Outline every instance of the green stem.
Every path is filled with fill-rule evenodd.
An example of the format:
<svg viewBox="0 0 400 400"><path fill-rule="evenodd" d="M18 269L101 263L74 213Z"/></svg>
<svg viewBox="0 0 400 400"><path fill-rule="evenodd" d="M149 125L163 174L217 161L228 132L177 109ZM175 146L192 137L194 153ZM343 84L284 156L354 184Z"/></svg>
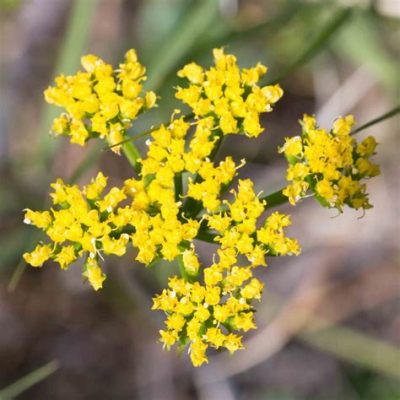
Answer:
<svg viewBox="0 0 400 400"><path fill-rule="evenodd" d="M217 237L218 235L213 233L206 229L205 230L201 229L200 229L197 234L196 239L201 241L209 243L216 244L215 239L216 235Z"/></svg>
<svg viewBox="0 0 400 400"><path fill-rule="evenodd" d="M122 148L125 155L129 162L136 172L140 172L140 164L138 163L138 159L142 157L139 151L135 145L131 142L127 142L122 145Z"/></svg>
<svg viewBox="0 0 400 400"><path fill-rule="evenodd" d="M174 177L174 181L175 197L175 201L178 202L182 199L181 198L183 191L183 184L182 173L176 173Z"/></svg>
<svg viewBox="0 0 400 400"><path fill-rule="evenodd" d="M284 203L288 202L288 197L286 197L283 193L284 188L269 195L260 198L260 200L265 200L266 204L265 209L267 209L275 207L279 205L286 204Z"/></svg>
<svg viewBox="0 0 400 400"><path fill-rule="evenodd" d="M353 135L371 126L381 122L395 115L400 113L400 105L378 117L362 125L350 133Z"/></svg>
<svg viewBox="0 0 400 400"><path fill-rule="evenodd" d="M191 283L196 281L198 277L198 275L190 275L185 268L182 254L177 257L178 263L179 268L181 276L184 280Z"/></svg>

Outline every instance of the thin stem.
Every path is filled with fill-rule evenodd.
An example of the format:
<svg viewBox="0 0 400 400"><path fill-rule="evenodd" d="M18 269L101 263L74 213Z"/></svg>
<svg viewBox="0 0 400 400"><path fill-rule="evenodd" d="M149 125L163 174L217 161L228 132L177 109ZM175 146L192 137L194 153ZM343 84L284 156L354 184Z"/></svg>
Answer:
<svg viewBox="0 0 400 400"><path fill-rule="evenodd" d="M200 229L197 234L196 239L201 241L209 243L215 244L218 242L215 242L215 237L218 236L218 235L207 230Z"/></svg>
<svg viewBox="0 0 400 400"><path fill-rule="evenodd" d="M352 134L352 135L366 129L371 126L381 122L395 115L400 113L400 105L378 117L362 125L350 133Z"/></svg>
<svg viewBox="0 0 400 400"><path fill-rule="evenodd" d="M138 163L138 159L141 158L141 154L137 148L134 144L130 142L125 142L122 146L123 151L125 155L129 162L136 172L140 172L140 164Z"/></svg>
<svg viewBox="0 0 400 400"><path fill-rule="evenodd" d="M269 195L260 198L260 200L265 200L266 202L265 209L267 209L275 207L279 205L285 204L288 200L288 196L287 198L283 193L284 188Z"/></svg>
<svg viewBox="0 0 400 400"><path fill-rule="evenodd" d="M184 265L183 259L183 255L181 254L177 257L180 273L183 279L188 282L194 282L197 280L198 276L196 275L190 275L187 271Z"/></svg>
<svg viewBox="0 0 400 400"><path fill-rule="evenodd" d="M176 173L174 177L174 181L175 197L175 201L178 202L180 201L183 191L183 182L182 173Z"/></svg>

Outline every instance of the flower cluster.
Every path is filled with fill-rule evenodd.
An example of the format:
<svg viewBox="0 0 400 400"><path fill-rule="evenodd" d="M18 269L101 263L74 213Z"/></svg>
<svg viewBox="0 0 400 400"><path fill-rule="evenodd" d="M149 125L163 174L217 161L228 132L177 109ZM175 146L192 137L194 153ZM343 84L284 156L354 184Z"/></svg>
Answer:
<svg viewBox="0 0 400 400"><path fill-rule="evenodd" d="M287 171L287 180L291 182L283 192L293 205L309 193L313 194L324 207L334 207L341 211L344 205L357 209L368 209L372 207L369 201L365 183L361 183L362 179L377 176L380 172L379 166L370 161L370 157L375 154L376 142L374 138L370 136L359 143L351 135L351 130L355 120L352 115L337 119L329 132L325 129L318 127L315 117L304 115L302 122L302 135L286 139L284 146L279 150L285 154L289 164Z"/></svg>
<svg viewBox="0 0 400 400"><path fill-rule="evenodd" d="M189 80L189 86L185 88L178 87L176 97L189 106L197 118L201 118L205 116L212 116L214 126L219 128L224 135L242 132L249 137L257 137L264 130L260 123L260 113L272 111L272 106L282 97L283 92L279 85L272 85L261 87L257 85L261 77L267 72L267 68L259 62L255 67L241 70L237 65L237 61L235 55L225 55L223 49L213 49L215 66L206 71L196 63L190 63L178 72L178 76Z"/></svg>
<svg viewBox="0 0 400 400"><path fill-rule="evenodd" d="M100 172L94 180L81 191L77 185L67 185L60 179L51 185L54 190L51 194L53 207L50 211L33 211L29 209L25 210L25 223L33 225L45 231L52 244L40 244L30 253L24 253L24 260L32 266L39 267L50 258L58 263L61 269L66 269L79 257L86 257L83 273L95 290L101 289L105 276L98 263L101 254L122 256L126 252L126 248L130 238L126 231L134 215L131 207L118 207L127 197L124 191L114 186L103 198L102 193L107 185L107 178Z"/></svg>
<svg viewBox="0 0 400 400"><path fill-rule="evenodd" d="M177 73L189 81L189 87L177 89L176 97L193 109L191 121L176 109L169 122L151 130L146 156L137 160L138 176L125 180L121 187L113 187L104 195L108 179L101 173L81 190L78 186L65 184L60 178L52 186L52 208L48 211L26 210L24 221L43 230L50 240L23 256L26 262L38 268L51 258L65 270L79 258L84 258L83 275L96 291L101 288L106 277L100 265L104 255L124 256L129 245L136 249L136 260L150 267L156 260L178 261L182 277L172 276L163 292L154 298L153 309L164 311L166 315L166 328L160 331L161 341L166 349L176 344L179 348L188 347L193 365L199 366L208 361L206 353L208 348L225 348L232 353L242 348L242 333L254 328L254 301L261 299L263 283L253 275L255 268L266 265L266 256L298 255L301 251L297 240L287 237L285 230L291 223L290 216L276 212L271 213L261 222L260 217L270 205L254 191L251 179L239 179L237 190L231 190L232 200L223 200L223 195L230 187L244 160L238 165L229 155L217 163L213 160L224 135L241 133L254 138L261 134L260 114L271 110L283 93L278 85L259 87L259 80L266 72L266 67L258 63L254 68L239 69L235 57L217 48L214 52L215 66L207 70L194 63L188 64ZM66 111L53 122L53 132L71 136L71 141L83 145L90 137L99 137L106 140L117 151L126 134L126 130L139 113L155 105L156 95L150 91L141 96L145 70L138 61L134 49L126 52L125 63L115 70L94 55L83 56L82 65L86 71L72 76L56 78L56 86L45 90L46 101L64 107ZM365 185L359 183L360 179L376 175L380 170L368 160L377 145L372 137L358 144L349 134L353 122L351 117L338 119L329 133L317 127L313 117L304 116L302 136L288 139L282 149L289 161L288 178L291 183L283 192L293 204L310 190L325 205L341 208L344 203L356 208L369 208ZM210 266L203 267L195 247L195 239L210 241L217 247Z"/></svg>
<svg viewBox="0 0 400 400"><path fill-rule="evenodd" d="M239 180L238 192L233 203L226 202L229 210L206 216L208 228L218 233L215 240L220 245L212 265L202 270L202 280L197 280L193 283L176 277L170 279L168 288L155 298L153 308L162 310L167 314L166 325L167 329L159 331L165 348L169 348L177 342L181 347L189 344L189 351L193 365L198 366L207 361L206 351L209 346L218 349L225 346L231 354L242 347L242 336L234 332L255 329L253 301L261 298L263 284L253 276L253 270L259 266L266 266L265 257L268 254L278 255L299 254L300 248L296 240L286 237L284 230L290 223L290 218L286 215L275 212L268 217L260 229L256 227L257 220L264 211L265 203L254 194L252 180ZM200 264L193 250L187 250L182 257L183 268L192 276ZM240 265L240 257L246 260L245 265Z"/></svg>
<svg viewBox="0 0 400 400"><path fill-rule="evenodd" d="M96 56L88 55L82 57L81 62L85 72L79 72L72 76L65 76L61 75L56 78L54 87L49 87L45 92L45 98L47 102L64 108L66 112L54 120L51 130L57 135L69 135L72 142L83 146L90 137L99 137L106 140L113 147L113 151L119 152L120 148L117 144L123 140L127 129L131 126L132 121L144 110L154 107L156 103L156 95L152 91L146 92L141 98L142 86L141 82L146 79L145 74L145 68L138 62L135 50L129 50L125 55L125 63L119 65L119 69L115 70L108 64Z"/></svg>

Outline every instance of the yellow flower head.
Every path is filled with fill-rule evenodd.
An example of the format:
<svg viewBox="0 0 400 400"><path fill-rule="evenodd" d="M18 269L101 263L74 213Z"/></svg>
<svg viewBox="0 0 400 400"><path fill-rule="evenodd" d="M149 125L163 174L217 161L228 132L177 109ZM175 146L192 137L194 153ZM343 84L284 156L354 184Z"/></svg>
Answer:
<svg viewBox="0 0 400 400"><path fill-rule="evenodd" d="M103 287L103 281L104 281L106 277L104 273L102 271L96 260L93 258L88 258L86 263L85 265L85 269L83 273L83 276L87 278L94 290L96 291Z"/></svg>
<svg viewBox="0 0 400 400"><path fill-rule="evenodd" d="M61 75L55 79L55 86L50 86L44 93L46 101L50 104L54 104L64 109L64 113L54 120L51 130L57 135L69 135L72 143L76 143L82 146L92 137L99 137L106 140L114 152L119 153L120 148L118 144L124 140L127 130L139 113L156 106L156 95L151 91L142 94L142 82L145 78L145 68L138 62L135 50L129 50L125 55L125 63L121 64L119 70L113 70L112 66L106 63L98 57L90 54L82 57L81 62L85 72L78 72L74 75L65 77Z"/></svg>
<svg viewBox="0 0 400 400"><path fill-rule="evenodd" d="M259 87L258 82L268 69L259 62L255 67L241 70L238 66L235 57L229 54L225 54L223 49L214 49L214 66L207 70L194 63L187 64L178 72L178 76L189 81L189 87L179 87L175 96L194 110L193 111L197 118L202 118L210 116L213 120L213 126L221 130L224 135L242 133L250 137L256 137L263 131L259 118L261 113L272 111L272 106L282 97L283 92L279 85L274 85Z"/></svg>
<svg viewBox="0 0 400 400"><path fill-rule="evenodd" d="M354 117L350 115L336 119L330 132L318 128L315 117L305 115L301 123L303 128L302 135L286 139L284 146L279 150L285 154L289 164L287 175L287 179L290 183L282 193L288 197L291 204L295 204L308 193L313 194L322 205L328 207L335 207L341 211L344 205L357 209L361 208L366 209L371 208L366 191L366 185L358 183L363 179L379 175L380 171L378 166L368 159L374 154L377 143L373 137L369 137L358 143L350 134L354 121Z"/></svg>
<svg viewBox="0 0 400 400"><path fill-rule="evenodd" d="M214 66L206 69L195 63L189 63L178 72L178 76L187 81L187 86L177 88L176 97L193 110L191 115L183 116L179 109L174 110L170 122L152 129L145 143L148 152L138 160L138 175L125 180L121 185L107 189L108 178L101 172L83 188L65 183L60 179L52 184L51 207L48 211L25 210L25 223L34 225L46 233L50 243L37 245L33 252L23 254L25 261L35 267L40 267L49 259L57 262L61 269L67 269L79 258L85 258L82 275L96 291L103 287L106 277L99 262L107 256L124 256L131 245L136 260L150 267L159 260L178 261L181 277L173 276L169 278L167 287L154 297L152 309L162 311L166 316L164 329L160 330L160 341L167 350L176 344L180 350L187 347L192 363L196 367L208 362L207 348L225 349L231 353L243 348L243 333L255 328L255 302L261 300L264 284L254 276L254 269L266 265L267 256L298 255L301 250L298 241L285 235L291 223L290 216L276 211L260 219L266 209L276 205L276 194L262 198L251 179L240 179L233 190L232 183L246 160L236 161L229 155L214 161L219 146L225 135L236 134L257 137L263 130L260 121L261 113L270 112L283 93L279 85L261 86L260 81L268 69L260 63L251 68L239 69L235 55L225 54L224 49L214 49ZM117 70L94 55L87 55L80 59L84 70L72 76L57 76L54 86L45 91L46 101L62 108L63 112L53 122L52 129L56 135L67 135L73 143L83 145L91 138L102 138L118 153L132 123L143 111L156 106L157 97L154 92L144 92L142 86L146 76L145 68L139 61L135 50L128 50ZM290 184L282 191L292 205L310 193L324 206L342 209L343 205L366 209L371 207L363 179L379 175L379 167L370 161L377 144L371 136L358 143L350 133L355 119L351 116L338 118L330 131L318 127L315 116L303 115L301 135L286 139L279 151L285 154L289 164L286 177ZM211 242L217 247L208 265L202 265L196 250L196 239Z"/></svg>

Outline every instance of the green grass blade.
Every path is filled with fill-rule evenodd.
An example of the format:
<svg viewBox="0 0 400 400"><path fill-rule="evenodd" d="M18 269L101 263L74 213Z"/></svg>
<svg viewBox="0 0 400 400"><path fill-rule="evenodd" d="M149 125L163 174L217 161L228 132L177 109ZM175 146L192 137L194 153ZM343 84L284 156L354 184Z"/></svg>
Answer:
<svg viewBox="0 0 400 400"><path fill-rule="evenodd" d="M307 4L290 1L276 17L267 19L256 24L242 29L238 29L233 26L229 26L222 32L218 36L210 38L210 39L196 46L193 52L193 54L197 56L206 53L210 52L210 49L217 47L228 45L230 43L238 40L242 41L257 38L261 36L266 38L277 33L281 29L285 27L295 16L305 8L310 6Z"/></svg>
<svg viewBox="0 0 400 400"><path fill-rule="evenodd" d="M305 50L291 63L279 73L271 80L272 83L281 81L287 77L300 67L307 63L326 47L326 45L335 34L346 24L350 21L352 14L352 10L348 8L344 8L337 12L332 19L317 36Z"/></svg>
<svg viewBox="0 0 400 400"><path fill-rule="evenodd" d="M163 47L154 57L148 68L149 73L147 83L148 87L156 91L161 85L166 76L170 73L173 68L176 67L199 38L216 18L218 10L218 2L214 0L201 0L192 9L181 22L180 26L177 26L171 36L166 39Z"/></svg>
<svg viewBox="0 0 400 400"><path fill-rule="evenodd" d="M97 5L97 0L74 0L72 7L71 12L59 55L58 61L55 68L55 74L63 73L64 74L73 74L80 64L80 58L85 51L90 31L88 27ZM41 119L40 128L40 138L38 154L38 160L45 165L55 150L56 146L55 141L50 138L48 134L52 120L59 114L59 110L54 105L46 105Z"/></svg>
<svg viewBox="0 0 400 400"><path fill-rule="evenodd" d="M0 391L0 400L10 400L15 398L33 386L47 378L59 369L59 365L58 361L52 361L32 372L5 388Z"/></svg>
<svg viewBox="0 0 400 400"><path fill-rule="evenodd" d="M400 378L400 371L399 367L400 359L400 350L392 345L383 341L345 327L336 325L325 330L316 332L303 332L298 335L304 342L323 351L350 362L393 377Z"/></svg>
<svg viewBox="0 0 400 400"><path fill-rule="evenodd" d="M398 58L387 49L385 39L382 35L382 27L379 20L379 16L369 10L363 10L359 9L354 12L354 18L352 18L352 23L347 25L337 36L333 42L334 49L342 57L348 60L355 65L362 65L366 67L368 71L383 83L388 89L398 93L398 89L400 84L399 63Z"/></svg>

